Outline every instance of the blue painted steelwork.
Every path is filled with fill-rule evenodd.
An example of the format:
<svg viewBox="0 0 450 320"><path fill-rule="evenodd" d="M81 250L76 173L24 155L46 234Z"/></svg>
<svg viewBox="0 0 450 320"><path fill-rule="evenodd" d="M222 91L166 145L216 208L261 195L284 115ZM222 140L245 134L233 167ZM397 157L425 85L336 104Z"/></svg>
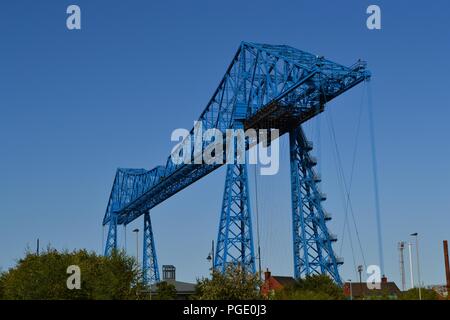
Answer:
<svg viewBox="0 0 450 320"><path fill-rule="evenodd" d="M116 170L116 175L104 219L103 225L109 224L108 234L105 249L105 256L109 256L113 251L117 249L117 232L118 218L117 211L122 207L129 203L136 197L142 194L150 187L158 182L162 173L161 167L157 167L149 171L142 169L124 169L120 168ZM150 284L160 281L157 259L149 213L146 212L144 218L143 263L143 279L145 284Z"/></svg>
<svg viewBox="0 0 450 320"><path fill-rule="evenodd" d="M236 127L237 121L246 129L267 129L276 128L280 130L280 135L290 132L301 124L324 110L325 103L370 77L365 63L360 61L349 67L344 66L315 55L284 45L271 45L242 42L225 74L198 120L203 126L204 130L216 128L223 132L227 129ZM221 164L208 165L202 164L174 164L170 155L164 166L157 167L149 171L142 169L118 169L104 219L102 224L127 224L134 220L178 192L220 167ZM191 155L192 159L201 157L203 150L195 150L192 143ZM309 274L307 270L303 272L297 263L295 272L296 276ZM194 128L190 134L193 142ZM337 282L336 273L331 273ZM114 237L114 231L107 236Z"/></svg>
<svg viewBox="0 0 450 320"><path fill-rule="evenodd" d="M227 167L227 173L218 233L216 253L214 261L214 269L223 272L229 264L239 265L249 272L256 273L253 239L250 200L248 184L247 164L229 164Z"/></svg>
<svg viewBox="0 0 450 320"><path fill-rule="evenodd" d="M115 214L111 214L108 231L104 254L105 256L109 256L111 255L113 251L117 249L117 215L114 213Z"/></svg>
<svg viewBox="0 0 450 320"><path fill-rule="evenodd" d="M337 240L335 236L330 233L325 222L331 219L329 215L327 215L322 207L322 202L327 198L320 190L318 186L320 178L315 172L313 168L318 162L309 154L312 149L312 144L307 140L300 125L289 133L290 143L291 185L293 233L294 269L295 277L298 278L303 275L320 274L328 273L337 283L341 284L341 281L338 270L338 264L342 263L335 255L331 243Z"/></svg>
<svg viewBox="0 0 450 320"><path fill-rule="evenodd" d="M160 281L160 278L155 246L149 211L144 214L144 230L143 253L143 279L145 284L150 285L154 284Z"/></svg>

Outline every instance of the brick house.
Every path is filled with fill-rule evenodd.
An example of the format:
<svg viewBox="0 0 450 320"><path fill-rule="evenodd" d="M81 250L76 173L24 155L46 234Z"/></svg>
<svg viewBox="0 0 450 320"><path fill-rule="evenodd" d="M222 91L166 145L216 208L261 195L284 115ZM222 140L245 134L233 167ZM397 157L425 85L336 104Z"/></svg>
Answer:
<svg viewBox="0 0 450 320"><path fill-rule="evenodd" d="M270 271L267 269L264 273L264 282L261 287L261 294L265 297L266 297L274 293L275 291L280 290L286 287L294 285L296 282L294 278L293 277L285 276L272 276Z"/></svg>
<svg viewBox="0 0 450 320"><path fill-rule="evenodd" d="M347 297L353 296L354 299L359 299L375 297L387 296L393 299L397 298L401 292L400 290L394 282L388 282L387 278L384 276L381 278L380 289L369 289L366 282L348 282L344 283L344 295Z"/></svg>

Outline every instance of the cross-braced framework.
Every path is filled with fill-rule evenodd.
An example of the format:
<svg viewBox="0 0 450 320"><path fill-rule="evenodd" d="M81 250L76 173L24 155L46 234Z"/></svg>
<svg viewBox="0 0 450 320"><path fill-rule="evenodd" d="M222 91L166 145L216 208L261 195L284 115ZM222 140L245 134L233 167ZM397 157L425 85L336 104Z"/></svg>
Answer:
<svg viewBox="0 0 450 320"><path fill-rule="evenodd" d="M313 168L317 163L316 159L309 154L312 149L312 144L307 140L301 126L289 132L290 146L291 184L292 214L294 266L295 277L299 278L306 275L321 274L327 273L341 285L341 281L338 270L338 265L343 262L335 256L331 243L337 240L336 236L330 233L325 223L331 219L322 207L322 203L326 198L325 194L321 192L318 185L320 178L315 172Z"/></svg>
<svg viewBox="0 0 450 320"><path fill-rule="evenodd" d="M159 271L157 259L154 239L150 217L150 213L148 211L144 216L144 231L143 254L143 280L145 284L150 285L156 283L160 281Z"/></svg>
<svg viewBox="0 0 450 320"><path fill-rule="evenodd" d="M224 272L229 264L239 265L249 272L255 273L255 263L251 216L250 201L248 186L247 166L244 164L229 164L227 168L225 187L219 225L216 254L214 261L214 269Z"/></svg>
<svg viewBox="0 0 450 320"><path fill-rule="evenodd" d="M319 191L312 166L314 162L309 154L308 146L299 126L323 111L326 103L370 77L365 62L359 60L351 66L347 67L324 58L286 45L273 45L242 42L214 93L198 120L205 129L218 129L222 131L240 126L246 129L278 129L280 134L291 133L291 171L294 242L294 273L296 277L318 273L328 273L336 282L341 283L337 267L342 262L334 255L331 243L337 239L329 232L325 223L328 218L321 205L323 197ZM172 153L163 165L150 170L140 169L118 169L102 225L110 224L105 254L110 254L117 244L117 225L126 225L178 192L217 169L223 164L191 164L172 161ZM224 201L244 200L236 210L229 210L227 204L222 207L219 235L217 267L221 268L229 262L250 266L248 270L255 271L251 230L251 218L245 166L233 165L234 171L227 173L227 180L230 186L224 195ZM192 143L191 160L200 157L206 146L197 151ZM155 274L155 264L146 263L143 271ZM230 245L242 248L231 254ZM190 131L189 140L194 141L194 130ZM237 186L244 186L237 194L233 192ZM238 220L245 226L236 228ZM156 262L156 253L153 246L153 252Z"/></svg>
<svg viewBox="0 0 450 320"><path fill-rule="evenodd" d="M111 255L113 251L117 249L117 216L114 214L112 214L109 223L107 238L107 239L104 252L105 256L109 256Z"/></svg>

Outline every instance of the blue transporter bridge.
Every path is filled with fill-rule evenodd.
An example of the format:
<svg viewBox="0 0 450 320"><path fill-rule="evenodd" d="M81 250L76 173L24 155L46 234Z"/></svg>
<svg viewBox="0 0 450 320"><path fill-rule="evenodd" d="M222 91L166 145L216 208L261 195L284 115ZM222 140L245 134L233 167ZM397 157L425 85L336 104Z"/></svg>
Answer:
<svg viewBox="0 0 450 320"><path fill-rule="evenodd" d="M289 133L294 271L295 278L316 274L327 274L341 285L338 267L342 262L333 251L332 243L338 239L326 227L330 217L321 206L326 197L319 188L320 179L313 169L317 162L311 154L312 145L307 139L302 129L302 124L322 112L328 102L370 77L365 62L359 61L348 67L286 45L271 45L242 42L227 69L221 81L198 120L205 130L217 128L223 132L227 129L248 129L263 130L278 129L280 135ZM143 273L146 284L160 281L150 214L150 210L173 195L220 167L222 164L175 164L170 154L165 164L149 170L141 169L118 169L116 175L102 225L109 227L104 255L110 255L117 247L117 225L126 225L142 215L144 219ZM252 230L251 211L247 168L246 164L226 164L226 178L214 260L214 270L223 271L230 264L238 264L250 272L256 272ZM197 156L192 145L191 159ZM195 129L190 132L192 142ZM250 147L250 143L245 143L246 150Z"/></svg>

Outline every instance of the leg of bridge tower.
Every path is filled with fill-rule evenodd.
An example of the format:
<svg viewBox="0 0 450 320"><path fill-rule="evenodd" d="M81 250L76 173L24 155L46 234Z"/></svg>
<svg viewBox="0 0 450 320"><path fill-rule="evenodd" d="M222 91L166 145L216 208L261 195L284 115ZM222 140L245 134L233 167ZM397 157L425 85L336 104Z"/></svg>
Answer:
<svg viewBox="0 0 450 320"><path fill-rule="evenodd" d="M117 215L114 213L112 213L110 218L108 232L107 237L104 254L105 256L109 256L111 255L113 251L117 249Z"/></svg>
<svg viewBox="0 0 450 320"><path fill-rule="evenodd" d="M150 213L146 212L144 216L144 228L143 251L143 280L145 284L150 286L160 281L158 265L154 239L152 229L150 217Z"/></svg>
<svg viewBox="0 0 450 320"><path fill-rule="evenodd" d="M226 180L219 226L216 251L214 262L214 269L220 272L224 272L229 264L241 265L245 270L252 273L256 273L253 240L250 202L250 198L248 186L247 164L228 164L227 169Z"/></svg>
<svg viewBox="0 0 450 320"><path fill-rule="evenodd" d="M322 202L326 199L325 195L320 192L318 185L319 179L313 168L316 164L316 160L309 153L312 149L311 143L307 141L301 126L290 132L291 195L292 199L293 246L294 256L294 274L296 278L317 274L327 274L333 278L337 283L341 284L341 280L338 272L338 262L332 247L332 242L336 241L336 237L330 234L326 225L327 218L322 207Z"/></svg>

